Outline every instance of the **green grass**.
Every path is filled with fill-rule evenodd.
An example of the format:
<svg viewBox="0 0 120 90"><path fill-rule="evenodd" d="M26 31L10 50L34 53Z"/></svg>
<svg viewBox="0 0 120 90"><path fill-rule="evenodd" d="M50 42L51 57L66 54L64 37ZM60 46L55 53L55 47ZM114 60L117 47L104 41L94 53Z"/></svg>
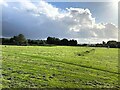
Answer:
<svg viewBox="0 0 120 90"><path fill-rule="evenodd" d="M118 49L96 48L94 48L96 50L90 51L90 50L94 49L91 47L80 47L60 46L6 46L2 46L2 77L3 75L2 84L2 88L117 88L119 87L118 82Z"/></svg>

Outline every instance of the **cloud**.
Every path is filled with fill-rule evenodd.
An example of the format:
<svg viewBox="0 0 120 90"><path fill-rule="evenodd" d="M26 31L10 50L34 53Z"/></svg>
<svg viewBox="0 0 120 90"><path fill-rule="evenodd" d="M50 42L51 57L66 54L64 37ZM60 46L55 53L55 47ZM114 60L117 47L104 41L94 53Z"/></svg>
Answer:
<svg viewBox="0 0 120 90"><path fill-rule="evenodd" d="M107 24L101 23L96 23L96 21L89 9L77 8L72 8L74 7L68 8L67 8L63 10L52 5L44 1L39 1L39 3L34 3L30 1L26 0L24 2L19 0L16 6L16 3L10 4L11 3L6 3L10 5L7 7L4 6L3 16L3 36L7 37L15 35L21 33L26 34L24 35L28 38L36 39L45 38L49 36L53 36L63 38L76 38L80 40L78 41L82 41L80 39L84 40L97 39L96 41L102 39L100 40L109 39L117 39L118 35L118 30L116 26L114 24L110 23L105 23Z"/></svg>
<svg viewBox="0 0 120 90"><path fill-rule="evenodd" d="M0 5L6 6L7 8L8 5L5 0L0 0Z"/></svg>

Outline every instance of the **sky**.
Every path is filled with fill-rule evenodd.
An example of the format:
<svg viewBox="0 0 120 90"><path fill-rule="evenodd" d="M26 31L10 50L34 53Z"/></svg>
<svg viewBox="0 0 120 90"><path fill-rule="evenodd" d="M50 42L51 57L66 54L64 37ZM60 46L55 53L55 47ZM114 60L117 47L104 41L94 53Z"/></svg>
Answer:
<svg viewBox="0 0 120 90"><path fill-rule="evenodd" d="M62 38L74 39L78 40L79 43L99 43L103 41L113 40L117 40L118 38L118 10L117 3L115 2L83 2L48 2L41 0L37 2L33 2L28 0L23 0L25 1L18 0L15 2L7 2L4 0L0 1L0 5L2 5L2 37L11 37L15 35L17 35L21 33L25 35L27 37L25 38L34 39L46 39L48 36Z"/></svg>

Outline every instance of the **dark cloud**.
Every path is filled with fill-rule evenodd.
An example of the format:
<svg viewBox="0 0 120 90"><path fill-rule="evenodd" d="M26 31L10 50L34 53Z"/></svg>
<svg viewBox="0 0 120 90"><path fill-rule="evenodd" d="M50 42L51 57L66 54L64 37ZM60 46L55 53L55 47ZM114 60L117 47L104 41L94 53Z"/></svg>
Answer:
<svg viewBox="0 0 120 90"><path fill-rule="evenodd" d="M26 2L18 2L16 7L16 4L12 4L12 6L7 3L9 5L5 5L3 6L2 19L2 24L3 36L8 37L19 34L20 33L24 34L27 38L36 39L45 38L49 36L51 36L63 38L74 38L81 39L79 38L85 39L85 40L89 38L90 39L94 38L101 39L108 39L112 38L117 39L117 35L118 31L117 27L113 24L109 23L105 24L99 23L98 25L95 21L95 18L92 17L92 14L89 9L73 8L66 9L63 13L60 9L53 6L43 1L40 1L38 5L36 5L28 1L24 1Z"/></svg>

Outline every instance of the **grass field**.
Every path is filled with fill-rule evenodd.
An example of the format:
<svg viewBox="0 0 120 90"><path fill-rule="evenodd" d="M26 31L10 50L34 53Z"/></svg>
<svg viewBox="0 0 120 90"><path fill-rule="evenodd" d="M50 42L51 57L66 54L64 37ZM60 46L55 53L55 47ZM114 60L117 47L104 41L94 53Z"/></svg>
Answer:
<svg viewBox="0 0 120 90"><path fill-rule="evenodd" d="M2 77L3 75L2 83L2 87L5 88L117 88L119 87L118 82L118 49L104 48L99 48L85 47L81 47L61 46L2 46Z"/></svg>

